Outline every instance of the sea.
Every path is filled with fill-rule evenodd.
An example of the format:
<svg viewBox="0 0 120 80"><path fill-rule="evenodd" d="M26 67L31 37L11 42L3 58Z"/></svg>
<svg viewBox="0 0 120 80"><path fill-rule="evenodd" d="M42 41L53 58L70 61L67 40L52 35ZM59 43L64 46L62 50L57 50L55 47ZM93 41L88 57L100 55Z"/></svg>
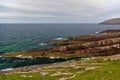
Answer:
<svg viewBox="0 0 120 80"><path fill-rule="evenodd" d="M14 52L25 51L30 50L43 49L57 47L54 45L49 45L48 43L52 41L66 40L68 37L73 36L87 35L91 35L98 34L100 31L110 29L120 29L120 25L109 25L93 24L89 24L71 23L57 23L51 24L53 23L50 23L46 24L0 24L0 54L4 54ZM32 61L30 61L31 59L27 59L11 58L5 58L1 57L0 60L0 69L8 68L12 68L13 65L16 65L16 63L24 63L28 63L28 65L42 64L41 60L42 61L47 61L43 63L51 63L56 62L56 60L42 59L32 59L33 60L33 63L29 63ZM18 64L17 67L23 66L24 66L28 66L24 64L24 65L21 64L20 66ZM61 61L67 61L65 60L57 60L58 62Z"/></svg>

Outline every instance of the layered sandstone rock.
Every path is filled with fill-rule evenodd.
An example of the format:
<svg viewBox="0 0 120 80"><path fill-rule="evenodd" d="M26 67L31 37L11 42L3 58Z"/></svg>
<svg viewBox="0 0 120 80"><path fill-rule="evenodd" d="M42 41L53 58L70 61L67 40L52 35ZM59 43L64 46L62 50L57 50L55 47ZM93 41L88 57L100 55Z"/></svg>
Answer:
<svg viewBox="0 0 120 80"><path fill-rule="evenodd" d="M118 32L114 32L106 34L103 34L93 35L79 36L75 36L67 38L70 40L81 41L96 41L110 38L120 37L120 31Z"/></svg>
<svg viewBox="0 0 120 80"><path fill-rule="evenodd" d="M116 54L120 54L120 32L118 31L115 32L115 31L112 32L104 34L90 35L81 36L73 37L68 38L68 40L72 42L73 41L77 41L77 44L75 43L71 45L65 45L58 47L49 49L37 50L22 52L18 52L17 54L13 53L15 54L5 54L5 56L9 56L14 57L20 55L28 56L37 57L52 57L50 56L54 57L65 58L78 57L93 56L104 56Z"/></svg>
<svg viewBox="0 0 120 80"><path fill-rule="evenodd" d="M58 47L51 49L52 52L61 52L67 54L65 53L70 54L77 54L78 56L78 53L80 57L80 55L83 56L88 56L86 55L90 56L94 56L105 55L118 54L115 52L109 53L105 54L107 53L104 54L104 52L105 52L109 51L108 52L112 50L112 51L118 49L119 51L120 47L120 32L116 31L118 32L109 33L105 34L93 35L85 36L73 37L69 38L72 40L76 40L83 41L83 40L87 42L85 42L80 44L69 45Z"/></svg>

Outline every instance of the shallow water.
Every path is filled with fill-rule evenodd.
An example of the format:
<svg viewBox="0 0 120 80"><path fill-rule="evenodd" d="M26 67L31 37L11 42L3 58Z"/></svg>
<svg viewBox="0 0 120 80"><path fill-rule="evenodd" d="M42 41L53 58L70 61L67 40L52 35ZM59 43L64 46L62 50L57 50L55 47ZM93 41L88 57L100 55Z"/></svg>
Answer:
<svg viewBox="0 0 120 80"><path fill-rule="evenodd" d="M74 60L77 59L75 60L80 59L82 58L76 58L64 59L60 59L46 58L16 58L18 57L14 58L16 57L12 58L6 57L1 57L0 60L0 70L9 69L21 67L35 65L48 64L53 63L66 61L70 60Z"/></svg>

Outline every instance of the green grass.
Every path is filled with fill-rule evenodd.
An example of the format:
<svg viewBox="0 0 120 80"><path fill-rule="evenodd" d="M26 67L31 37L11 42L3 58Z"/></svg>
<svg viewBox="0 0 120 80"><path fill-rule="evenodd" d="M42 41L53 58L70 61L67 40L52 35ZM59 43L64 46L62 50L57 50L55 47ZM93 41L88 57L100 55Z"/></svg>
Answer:
<svg viewBox="0 0 120 80"><path fill-rule="evenodd" d="M83 64L78 64L76 65L83 66L85 67L84 68L74 69L70 67L63 68L63 67L52 68L44 69L49 72L47 75L43 76L39 73L31 73L17 74L1 75L0 76L0 80L58 80L62 78L68 78L74 75L75 75L75 77L71 79L67 79L70 80L120 80L120 61L106 61L104 62L100 59L98 59L94 61L99 62L97 65L94 65L89 62L86 61L85 65ZM51 75L57 72L60 72L58 71L64 72L62 73L67 72L73 73L73 75L62 75L54 76L52 77ZM99 69L85 71L85 69L83 69L90 66L101 66L101 68L97 68ZM83 73L76 73L80 71L84 71ZM25 75L29 77L22 77L20 76ZM31 77L28 76L33 76ZM52 71L49 71L50 70Z"/></svg>
<svg viewBox="0 0 120 80"><path fill-rule="evenodd" d="M80 75L78 75L73 79L75 80L79 80L77 79L84 80L120 80L120 76L119 78L120 74L120 61L108 61L110 62L106 62L105 66L104 64L102 68L91 71L88 71Z"/></svg>

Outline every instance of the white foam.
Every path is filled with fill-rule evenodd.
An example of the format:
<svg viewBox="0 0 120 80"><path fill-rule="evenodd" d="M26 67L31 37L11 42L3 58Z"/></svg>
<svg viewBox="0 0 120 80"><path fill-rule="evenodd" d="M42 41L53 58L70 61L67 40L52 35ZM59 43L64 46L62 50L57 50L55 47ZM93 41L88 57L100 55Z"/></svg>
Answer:
<svg viewBox="0 0 120 80"><path fill-rule="evenodd" d="M37 45L43 46L47 45L47 43L42 42Z"/></svg>
<svg viewBox="0 0 120 80"><path fill-rule="evenodd" d="M0 70L2 71L10 71L14 69L12 68L9 68L5 69Z"/></svg>
<svg viewBox="0 0 120 80"><path fill-rule="evenodd" d="M55 57L48 57L51 59L55 59Z"/></svg>
<svg viewBox="0 0 120 80"><path fill-rule="evenodd" d="M101 33L97 31L96 33L95 31L96 34Z"/></svg>
<svg viewBox="0 0 120 80"><path fill-rule="evenodd" d="M28 56L27 58L32 59L33 57L32 56Z"/></svg>
<svg viewBox="0 0 120 80"><path fill-rule="evenodd" d="M60 37L58 38L54 38L54 40L62 41L63 40L68 40L65 38Z"/></svg>
<svg viewBox="0 0 120 80"><path fill-rule="evenodd" d="M21 55L17 55L19 56L15 56L19 58L24 57Z"/></svg>

